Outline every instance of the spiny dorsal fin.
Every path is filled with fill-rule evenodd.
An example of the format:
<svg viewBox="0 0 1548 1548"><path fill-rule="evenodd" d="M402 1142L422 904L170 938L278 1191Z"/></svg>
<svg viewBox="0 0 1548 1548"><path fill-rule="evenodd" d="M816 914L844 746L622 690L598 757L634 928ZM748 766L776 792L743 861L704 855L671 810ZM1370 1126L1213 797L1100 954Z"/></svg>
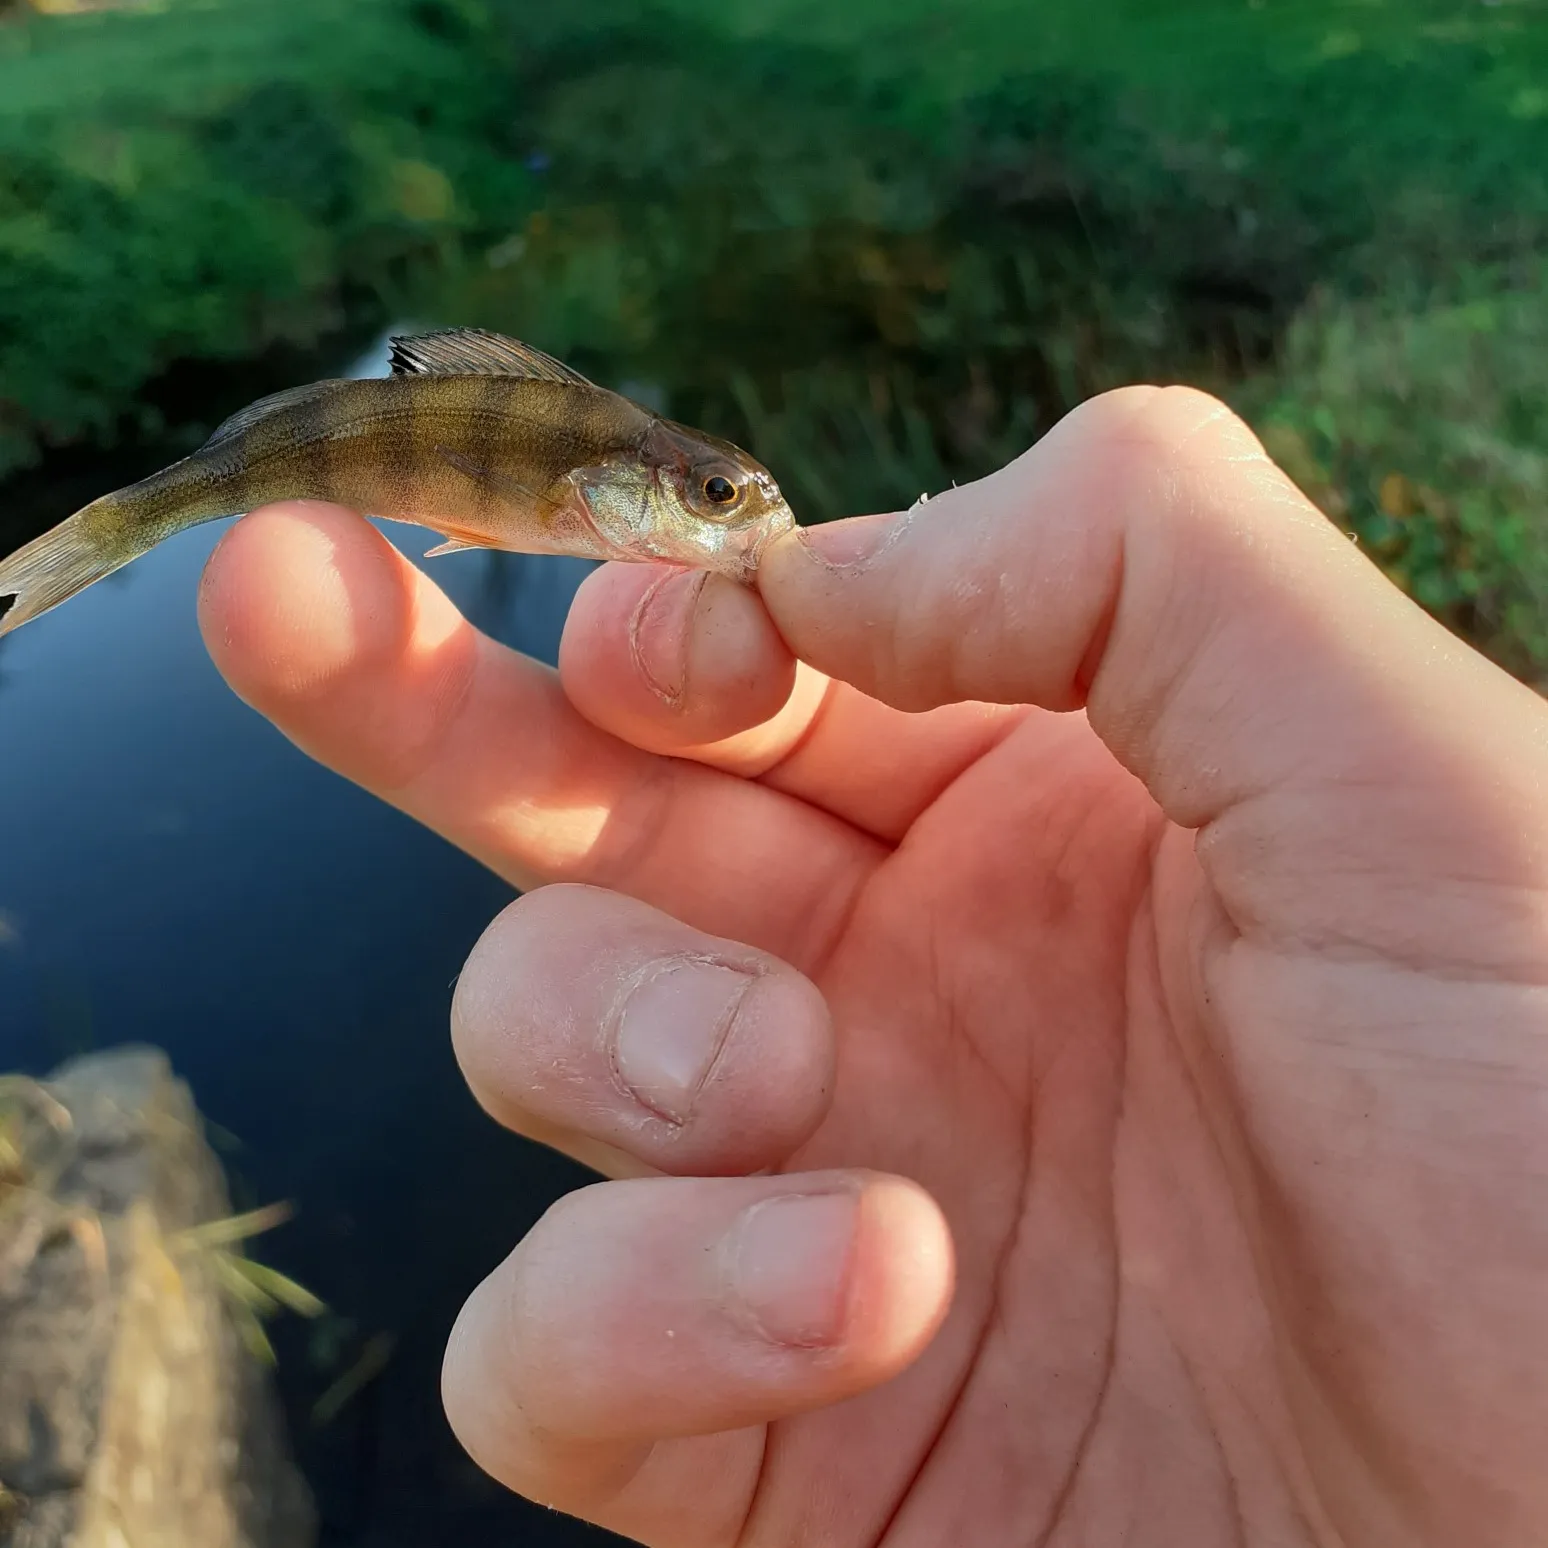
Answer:
<svg viewBox="0 0 1548 1548"><path fill-rule="evenodd" d="M536 348L498 334L475 328L461 328L390 339L390 360L392 375L498 375L593 386L583 375Z"/></svg>
<svg viewBox="0 0 1548 1548"><path fill-rule="evenodd" d="M231 416L216 428L204 445L210 446L235 436L277 412L297 407L327 396L338 386L338 382L325 380L286 389L259 399Z"/></svg>

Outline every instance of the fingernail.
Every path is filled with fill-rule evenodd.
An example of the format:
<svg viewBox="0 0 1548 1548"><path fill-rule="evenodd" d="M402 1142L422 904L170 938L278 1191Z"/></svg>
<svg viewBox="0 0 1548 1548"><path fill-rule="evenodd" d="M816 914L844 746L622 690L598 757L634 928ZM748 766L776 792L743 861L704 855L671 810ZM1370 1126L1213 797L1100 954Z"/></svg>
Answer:
<svg viewBox="0 0 1548 1548"><path fill-rule="evenodd" d="M695 1100L728 1037L741 1001L754 979L749 974L721 965L687 957L652 964L628 986L612 1024L612 1054L615 1071L624 1087L647 1109L678 1125L686 1122Z"/></svg>
<svg viewBox="0 0 1548 1548"><path fill-rule="evenodd" d="M683 699L686 683L691 626L708 572L683 570L666 574L648 589L634 610L629 631L631 650L637 668L654 693L673 708Z"/></svg>
<svg viewBox="0 0 1548 1548"><path fill-rule="evenodd" d="M832 570L860 569L895 542L910 519L911 512L856 517L799 529L798 540L817 560Z"/></svg>
<svg viewBox="0 0 1548 1548"><path fill-rule="evenodd" d="M854 1191L778 1196L748 1208L733 1227L727 1239L729 1287L736 1301L764 1337L775 1343L800 1348L819 1348L835 1344L844 1334L858 1202Z"/></svg>

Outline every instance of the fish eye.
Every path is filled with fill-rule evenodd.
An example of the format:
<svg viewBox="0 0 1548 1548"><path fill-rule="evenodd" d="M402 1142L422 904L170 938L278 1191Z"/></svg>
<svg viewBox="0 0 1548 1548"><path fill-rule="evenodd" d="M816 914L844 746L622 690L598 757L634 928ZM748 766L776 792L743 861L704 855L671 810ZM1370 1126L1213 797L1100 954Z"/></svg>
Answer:
<svg viewBox="0 0 1548 1548"><path fill-rule="evenodd" d="M721 463L712 463L692 475L688 484L688 503L702 519L718 523L734 521L746 501L750 486L737 468Z"/></svg>

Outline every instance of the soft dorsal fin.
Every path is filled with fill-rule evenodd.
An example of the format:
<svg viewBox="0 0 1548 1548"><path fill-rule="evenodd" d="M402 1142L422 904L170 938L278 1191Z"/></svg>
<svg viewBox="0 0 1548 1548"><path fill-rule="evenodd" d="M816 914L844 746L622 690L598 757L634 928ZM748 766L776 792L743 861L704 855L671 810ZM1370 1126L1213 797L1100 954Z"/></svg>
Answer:
<svg viewBox="0 0 1548 1548"><path fill-rule="evenodd" d="M392 375L497 375L591 386L595 385L578 372L532 346L489 331L473 328L459 328L390 339L390 360Z"/></svg>
<svg viewBox="0 0 1548 1548"><path fill-rule="evenodd" d="M329 396L340 384L334 381L325 380L286 389L262 398L235 413L217 427L204 444L208 446L230 439L280 411L297 407Z"/></svg>

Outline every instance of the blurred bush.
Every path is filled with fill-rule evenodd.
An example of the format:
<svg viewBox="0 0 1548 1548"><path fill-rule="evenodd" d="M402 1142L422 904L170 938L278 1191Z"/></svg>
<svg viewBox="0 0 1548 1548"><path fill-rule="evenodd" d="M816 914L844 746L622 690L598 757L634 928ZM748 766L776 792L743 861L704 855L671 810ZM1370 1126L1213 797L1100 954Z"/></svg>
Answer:
<svg viewBox="0 0 1548 1548"><path fill-rule="evenodd" d="M1525 675L1548 673L1548 502L1539 461L1547 422L1541 256L1548 248L1548 11L1541 0L1191 0L1046 1L815 0L573 0L563 9L502 0L163 1L157 10L0 23L0 467L35 456L39 447L132 430L157 374L187 358L246 359L276 341L317 345L353 322L409 318L506 328L754 447L811 519L903 501L1003 463L1092 391L1133 379L1188 379L1234 398L1319 498L1417 598Z"/></svg>
<svg viewBox="0 0 1548 1548"><path fill-rule="evenodd" d="M1439 297L1390 296L1358 301L1320 295L1291 325L1273 375L1250 384L1241 394L1270 451L1324 509L1355 535L1395 581L1437 616L1518 673L1541 683L1548 665L1548 296L1548 262L1514 274L1470 272Z"/></svg>
<svg viewBox="0 0 1548 1548"><path fill-rule="evenodd" d="M344 328L352 314L386 313L457 262L463 233L501 218L528 196L531 179L503 139L508 119L500 81L479 65L479 16L449 3L355 5L344 0L272 0L264 6L179 4L0 23L0 471L28 463L44 446L160 429L136 408L139 391L174 362L202 358L241 360L279 342L308 346Z"/></svg>

